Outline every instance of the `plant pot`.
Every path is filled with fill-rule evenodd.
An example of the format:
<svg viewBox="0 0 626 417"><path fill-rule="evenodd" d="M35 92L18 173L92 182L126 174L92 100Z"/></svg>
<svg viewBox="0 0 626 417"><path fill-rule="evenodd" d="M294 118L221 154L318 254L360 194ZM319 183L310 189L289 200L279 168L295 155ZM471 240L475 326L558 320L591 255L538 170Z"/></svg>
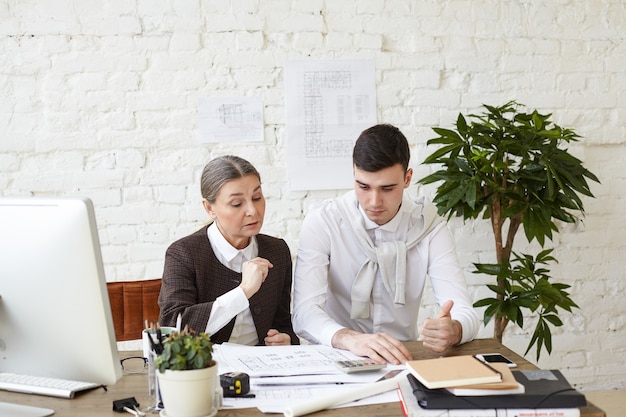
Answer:
<svg viewBox="0 0 626 417"><path fill-rule="evenodd" d="M217 364L208 368L193 370L167 370L163 373L156 371L158 379L160 392L164 407L164 411L163 415L167 417L207 417L215 415L217 411L214 400L215 388L217 373Z"/></svg>

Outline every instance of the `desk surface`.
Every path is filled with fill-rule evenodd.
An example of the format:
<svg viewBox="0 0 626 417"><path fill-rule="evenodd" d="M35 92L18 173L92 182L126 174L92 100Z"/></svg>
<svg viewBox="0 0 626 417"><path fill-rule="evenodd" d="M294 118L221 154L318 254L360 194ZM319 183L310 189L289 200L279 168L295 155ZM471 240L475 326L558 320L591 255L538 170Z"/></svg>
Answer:
<svg viewBox="0 0 626 417"><path fill-rule="evenodd" d="M0 401L50 408L55 410L55 417L80 417L84 416L97 417L104 416L117 417L130 414L112 412L112 401L128 397L135 397L142 407L151 404L151 400L147 393L147 375L125 375L116 385L108 387L108 392L100 389L81 394L73 399L62 399L33 395L15 393L0 391ZM382 404L326 410L311 415L321 417L403 417L399 402ZM514 360L518 365L518 369L536 369L537 367L501 344L492 339L480 339L452 349L445 356L494 352L500 352ZM421 342L409 342L405 344L416 359L423 359L434 358L439 355L423 348ZM218 417L228 417L265 416L259 410L251 409L222 410L218 411ZM581 417L605 417L605 413L593 404L589 403L586 407L581 407ZM121 352L122 357L128 356L126 352ZM159 414L147 414L147 416L155 416Z"/></svg>

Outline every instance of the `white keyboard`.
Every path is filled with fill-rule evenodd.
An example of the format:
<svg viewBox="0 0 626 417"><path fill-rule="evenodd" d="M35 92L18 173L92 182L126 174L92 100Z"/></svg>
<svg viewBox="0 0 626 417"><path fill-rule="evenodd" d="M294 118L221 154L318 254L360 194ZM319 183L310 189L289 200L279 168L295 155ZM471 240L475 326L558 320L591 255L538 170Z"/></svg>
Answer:
<svg viewBox="0 0 626 417"><path fill-rule="evenodd" d="M95 383L46 377L33 376L7 373L0 373L0 389L10 391L66 398L73 398L76 392L96 388L103 385Z"/></svg>

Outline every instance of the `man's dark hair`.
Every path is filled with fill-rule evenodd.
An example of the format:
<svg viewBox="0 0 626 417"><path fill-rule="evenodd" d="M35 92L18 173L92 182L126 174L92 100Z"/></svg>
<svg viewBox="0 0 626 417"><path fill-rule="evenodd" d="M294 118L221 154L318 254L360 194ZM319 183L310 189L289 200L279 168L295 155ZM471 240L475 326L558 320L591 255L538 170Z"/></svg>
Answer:
<svg viewBox="0 0 626 417"><path fill-rule="evenodd" d="M378 124L363 131L358 138L353 149L353 164L361 170L369 172L375 172L399 164L407 171L410 158L410 152L407 139L399 129L389 124Z"/></svg>

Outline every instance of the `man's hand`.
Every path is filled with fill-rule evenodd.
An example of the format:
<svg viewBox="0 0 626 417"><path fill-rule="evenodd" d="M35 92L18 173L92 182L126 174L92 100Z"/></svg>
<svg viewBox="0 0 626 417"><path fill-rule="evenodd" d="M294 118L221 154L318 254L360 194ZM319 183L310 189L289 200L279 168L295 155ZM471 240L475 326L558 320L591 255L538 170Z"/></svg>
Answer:
<svg viewBox="0 0 626 417"><path fill-rule="evenodd" d="M411 354L402 342L389 335L384 333L372 334L366 334L345 328L336 332L332 339L332 343L333 347L348 350L357 355L369 357L377 363L383 364L388 362L396 365L404 363L412 358Z"/></svg>
<svg viewBox="0 0 626 417"><path fill-rule="evenodd" d="M451 299L444 303L435 319L428 318L424 321L421 333L424 347L439 353L443 352L450 347L460 343L462 336L462 326L458 321L452 320L450 312L454 303Z"/></svg>
<svg viewBox="0 0 626 417"><path fill-rule="evenodd" d="M267 331L267 335L264 339L265 346L269 346L290 345L291 343L291 339L289 335L285 333L280 333L275 329L271 329Z"/></svg>

